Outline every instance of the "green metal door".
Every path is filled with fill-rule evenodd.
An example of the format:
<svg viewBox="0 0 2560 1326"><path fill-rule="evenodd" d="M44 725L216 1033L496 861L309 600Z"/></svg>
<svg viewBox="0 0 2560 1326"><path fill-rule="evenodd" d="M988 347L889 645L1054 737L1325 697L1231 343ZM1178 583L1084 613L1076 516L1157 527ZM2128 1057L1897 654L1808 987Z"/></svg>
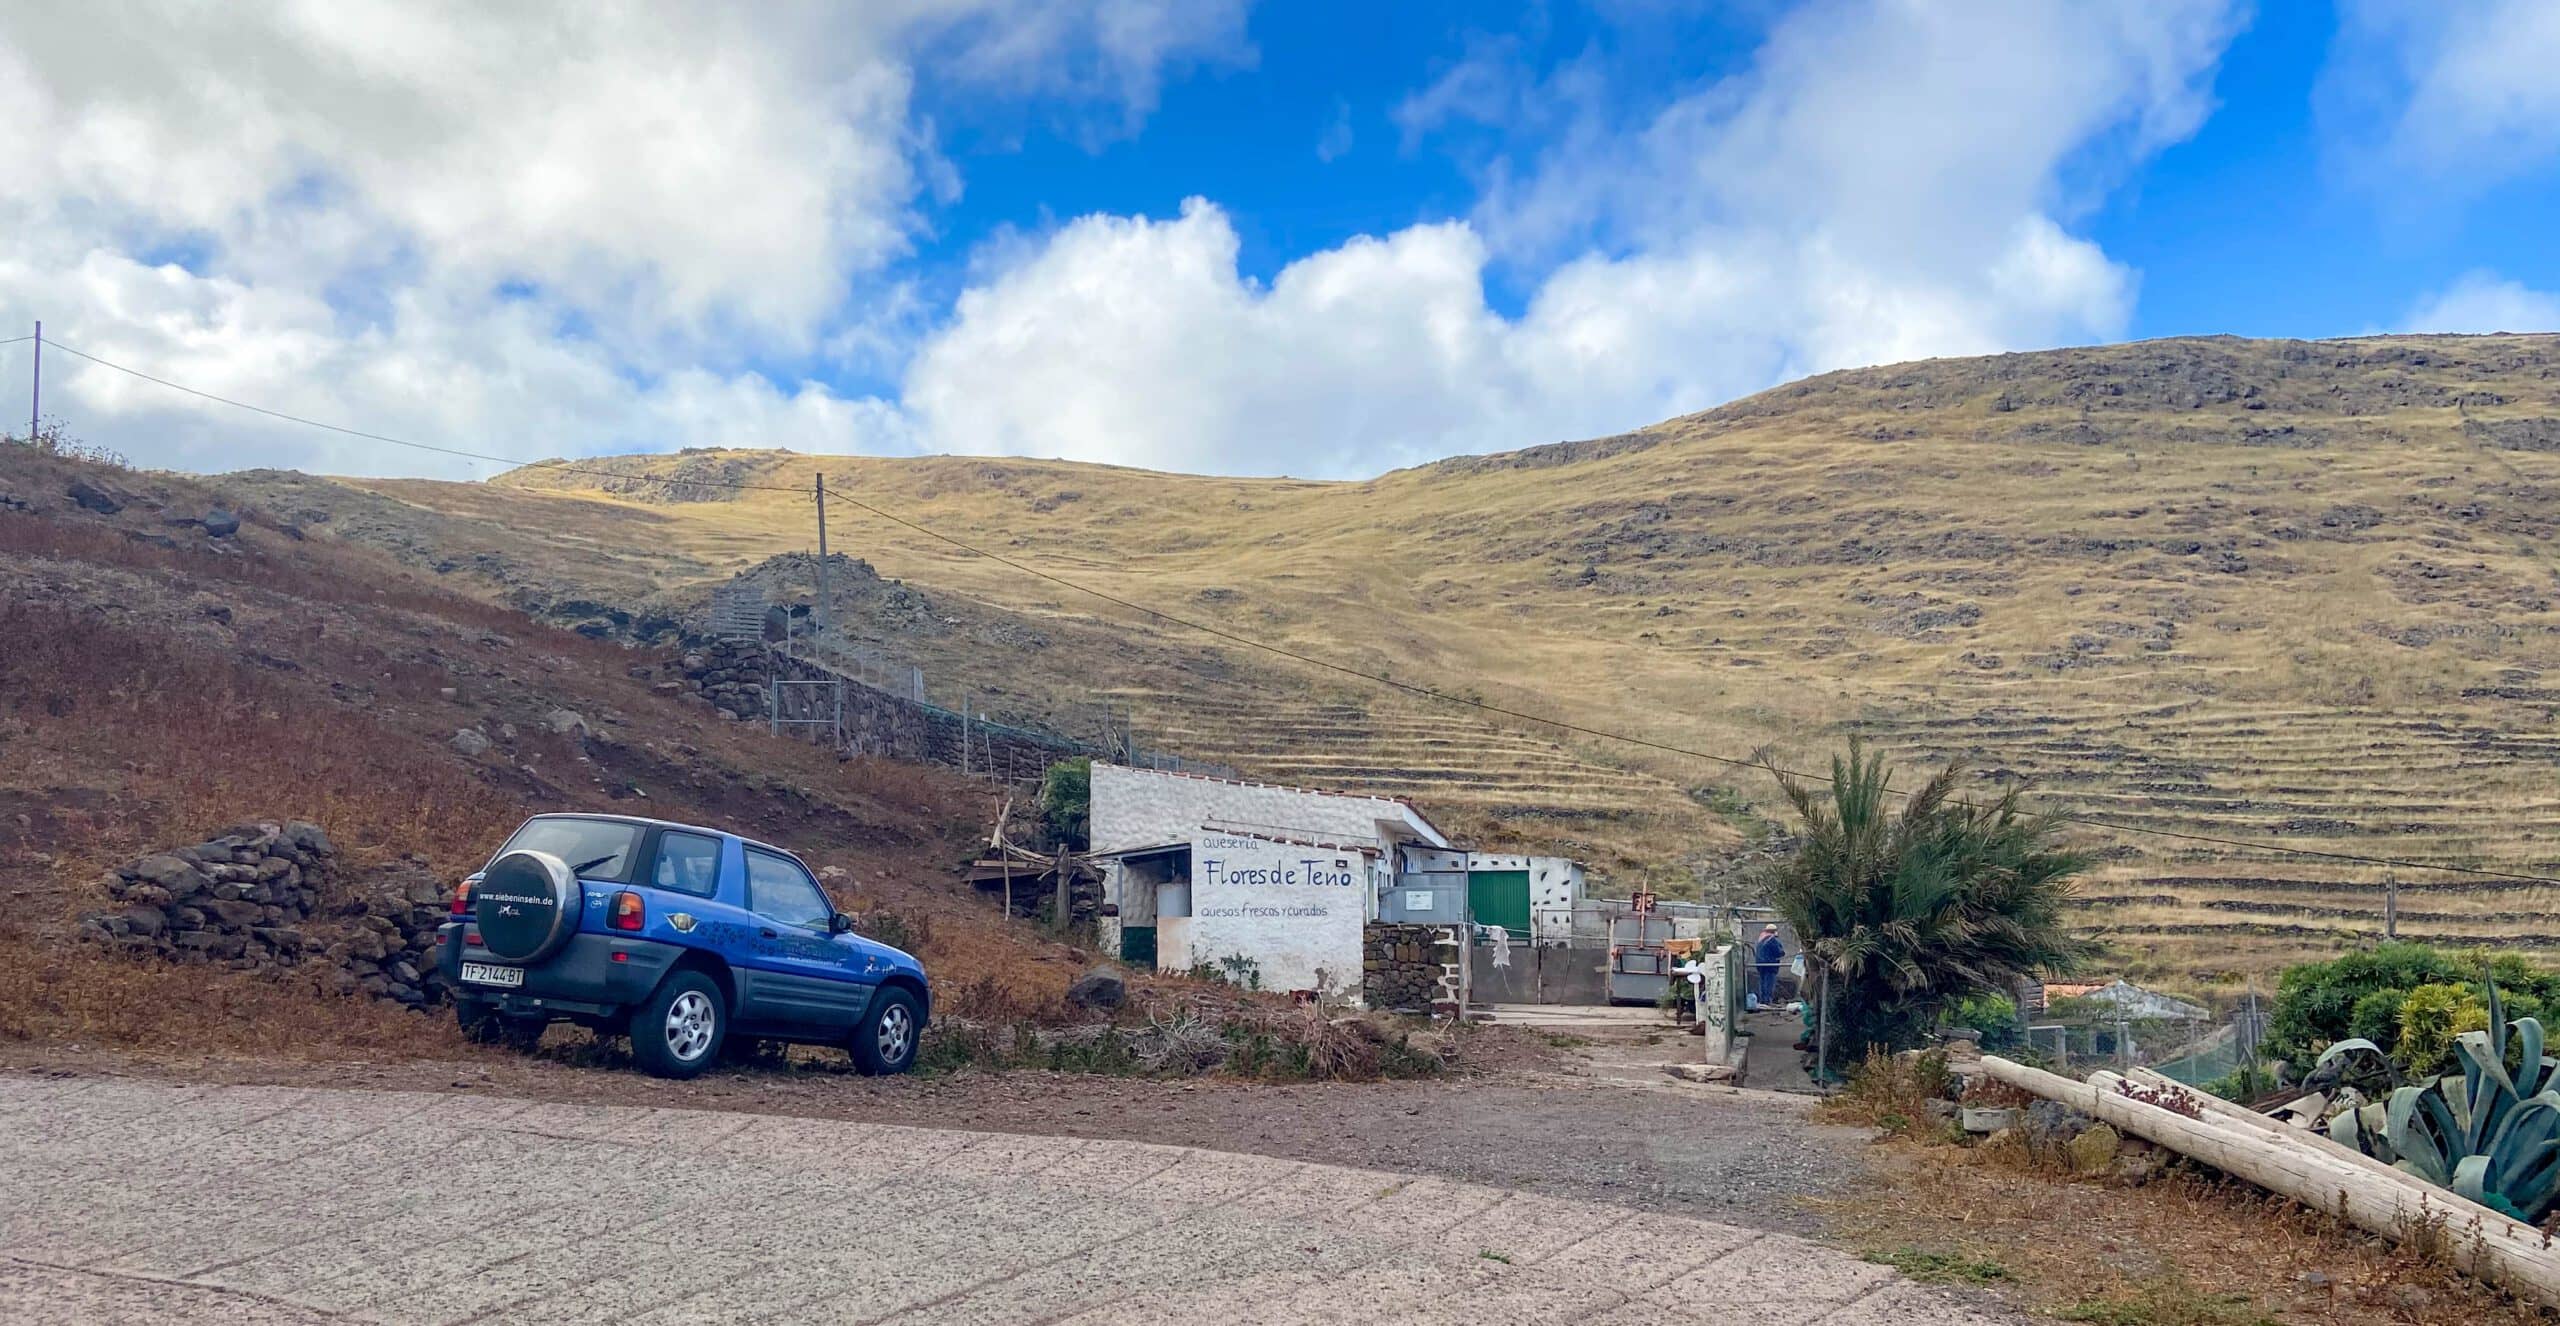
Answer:
<svg viewBox="0 0 2560 1326"><path fill-rule="evenodd" d="M1500 926L1525 939L1530 933L1530 896L1529 873L1524 870L1471 872L1468 877L1468 898L1470 918L1475 924Z"/></svg>
<svg viewBox="0 0 2560 1326"><path fill-rule="evenodd" d="M1120 930L1120 957L1124 963L1151 970L1157 966L1157 926L1133 926L1124 924Z"/></svg>

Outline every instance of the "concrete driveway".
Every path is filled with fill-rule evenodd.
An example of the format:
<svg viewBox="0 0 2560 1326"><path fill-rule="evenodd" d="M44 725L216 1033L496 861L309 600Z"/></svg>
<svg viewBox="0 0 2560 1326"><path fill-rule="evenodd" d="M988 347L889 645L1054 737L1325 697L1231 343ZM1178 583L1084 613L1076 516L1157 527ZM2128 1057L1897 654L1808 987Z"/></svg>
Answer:
<svg viewBox="0 0 2560 1326"><path fill-rule="evenodd" d="M395 1322L1066 1322L1515 1322L1653 1318L1768 1323L1992 1323L1885 1269L1789 1236L1426 1178L1148 1144L857 1124L764 1115L538 1103L482 1097L0 1076L0 1319L14 1323L220 1321L228 1323Z"/></svg>

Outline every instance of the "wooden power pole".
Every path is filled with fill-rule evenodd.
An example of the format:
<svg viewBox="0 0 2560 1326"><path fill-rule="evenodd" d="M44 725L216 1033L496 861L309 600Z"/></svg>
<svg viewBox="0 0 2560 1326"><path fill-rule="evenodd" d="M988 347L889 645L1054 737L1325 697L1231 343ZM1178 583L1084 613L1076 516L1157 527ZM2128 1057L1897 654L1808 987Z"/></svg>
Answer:
<svg viewBox="0 0 2560 1326"><path fill-rule="evenodd" d="M830 625L835 625L835 605L827 599L827 477L820 473L817 477L817 629L822 636Z"/></svg>

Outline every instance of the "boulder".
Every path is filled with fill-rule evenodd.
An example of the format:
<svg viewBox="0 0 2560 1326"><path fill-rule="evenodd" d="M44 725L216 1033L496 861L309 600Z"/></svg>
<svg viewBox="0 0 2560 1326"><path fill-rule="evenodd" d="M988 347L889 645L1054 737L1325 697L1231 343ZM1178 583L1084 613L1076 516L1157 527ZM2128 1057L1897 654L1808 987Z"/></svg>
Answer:
<svg viewBox="0 0 2560 1326"><path fill-rule="evenodd" d="M241 523L239 517L234 513L219 506L207 510L200 522L208 535L216 539L227 538L237 533Z"/></svg>
<svg viewBox="0 0 2560 1326"><path fill-rule="evenodd" d="M1066 993L1067 1002L1079 1008L1100 1011L1115 1011L1125 1004L1127 991L1125 978L1113 968L1099 966L1090 969L1071 984Z"/></svg>
<svg viewBox="0 0 2560 1326"><path fill-rule="evenodd" d="M206 876L188 861L174 854L155 854L139 859L132 868L134 878L166 890L172 898L182 899L203 891L210 883Z"/></svg>
<svg viewBox="0 0 2560 1326"><path fill-rule="evenodd" d="M575 711L564 708L557 708L544 715L543 722L550 731L557 735L584 734L588 729L588 725L581 715Z"/></svg>
<svg viewBox="0 0 2560 1326"><path fill-rule="evenodd" d="M2083 1130L2066 1144L2064 1150L2074 1174L2095 1176L2106 1173L2114 1166L2122 1137L2113 1127L2105 1123L2096 1123Z"/></svg>
<svg viewBox="0 0 2560 1326"><path fill-rule="evenodd" d="M476 729L466 727L456 731L450 740L451 747L468 758L477 758L487 753L493 746L491 739Z"/></svg>
<svg viewBox="0 0 2560 1326"><path fill-rule="evenodd" d="M335 855L333 843L318 825L301 821L295 821L283 826L282 837L305 851L320 856L331 856Z"/></svg>
<svg viewBox="0 0 2560 1326"><path fill-rule="evenodd" d="M2166 1149L2139 1138L2125 1137L2120 1145L2113 1163L2112 1175L2117 1181L2130 1185L2139 1185L2154 1179L2167 1165L2172 1155Z"/></svg>
<svg viewBox="0 0 2560 1326"><path fill-rule="evenodd" d="M118 496L84 479L75 479L66 490L67 495L82 508L104 515L112 515L122 510L123 502Z"/></svg>

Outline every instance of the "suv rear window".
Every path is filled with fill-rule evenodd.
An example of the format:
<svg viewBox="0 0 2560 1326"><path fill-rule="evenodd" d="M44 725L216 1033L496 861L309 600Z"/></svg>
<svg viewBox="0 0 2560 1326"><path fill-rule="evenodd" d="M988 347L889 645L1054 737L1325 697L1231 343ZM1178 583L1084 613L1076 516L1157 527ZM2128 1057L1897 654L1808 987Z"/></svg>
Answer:
<svg viewBox="0 0 2560 1326"><path fill-rule="evenodd" d="M581 878L626 884L641 836L640 825L610 820L563 817L531 819L499 851L530 850L547 852L568 864Z"/></svg>

